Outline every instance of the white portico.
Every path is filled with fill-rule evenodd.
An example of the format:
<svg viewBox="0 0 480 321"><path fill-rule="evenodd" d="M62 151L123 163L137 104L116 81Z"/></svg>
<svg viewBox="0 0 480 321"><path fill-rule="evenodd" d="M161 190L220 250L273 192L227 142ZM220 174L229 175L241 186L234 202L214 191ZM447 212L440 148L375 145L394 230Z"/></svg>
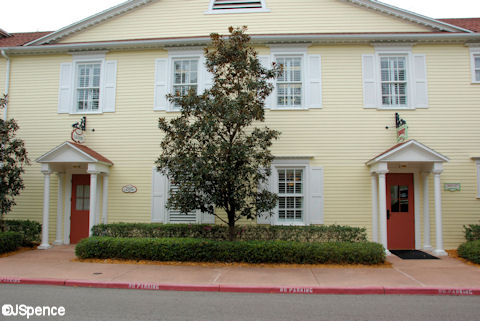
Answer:
<svg viewBox="0 0 480 321"><path fill-rule="evenodd" d="M36 161L41 164L41 171L44 175L44 194L43 207L42 240L39 249L46 249L50 247L49 238L50 192L50 177L52 173L56 173L58 182L57 201L56 238L54 244L69 244L72 229L77 227L71 225L72 197L72 175L89 175L89 195L85 195L85 199L90 201L85 206L88 212L88 235L90 235L92 227L100 222L100 217L105 224L107 220L108 198L108 182L109 168L114 164L103 156L86 146L71 142L65 142L38 158Z"/></svg>
<svg viewBox="0 0 480 321"><path fill-rule="evenodd" d="M399 192L399 203L405 202L405 213L409 212L406 207L410 206L412 218L411 225L412 230L411 241L415 249L433 250L434 254L440 256L446 255L443 244L441 181L440 175L443 171L443 162L449 162L448 158L415 140L409 140L394 146L370 160L365 164L370 167L372 188L372 218L373 240L382 244L386 250L391 249L394 242L389 234L394 232L401 237L409 237L404 224L395 226L390 219L390 215L394 212L392 203L397 200L395 192L398 188L403 189L405 193ZM430 239L431 230L429 200L429 176L433 175L434 190L435 236L435 244L434 251ZM409 189L408 183L399 184L391 183L387 180L395 181L395 175L404 177L409 174L413 181ZM423 215L423 247L421 240L421 219ZM420 204L420 196L423 196L423 204ZM394 211L401 212L398 208Z"/></svg>

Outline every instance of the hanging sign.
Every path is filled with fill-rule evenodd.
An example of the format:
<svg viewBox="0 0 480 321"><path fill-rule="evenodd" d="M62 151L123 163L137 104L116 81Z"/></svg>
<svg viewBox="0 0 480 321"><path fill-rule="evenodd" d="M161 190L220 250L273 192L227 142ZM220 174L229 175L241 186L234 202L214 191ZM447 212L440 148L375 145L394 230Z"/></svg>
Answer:
<svg viewBox="0 0 480 321"><path fill-rule="evenodd" d="M86 122L86 118L84 115L80 121L80 122L75 123L72 125L73 129L71 135L71 140L75 142L81 144L86 141L85 140Z"/></svg>
<svg viewBox="0 0 480 321"><path fill-rule="evenodd" d="M456 191L461 191L461 184L459 183L444 183L444 190L447 191L453 192Z"/></svg>
<svg viewBox="0 0 480 321"><path fill-rule="evenodd" d="M122 187L122 192L125 193L136 193L137 191L137 190L136 186L129 184Z"/></svg>
<svg viewBox="0 0 480 321"><path fill-rule="evenodd" d="M405 120L400 118L400 115L397 113L395 113L396 130L397 136L397 143L400 143L405 141L408 140L408 128L407 124Z"/></svg>

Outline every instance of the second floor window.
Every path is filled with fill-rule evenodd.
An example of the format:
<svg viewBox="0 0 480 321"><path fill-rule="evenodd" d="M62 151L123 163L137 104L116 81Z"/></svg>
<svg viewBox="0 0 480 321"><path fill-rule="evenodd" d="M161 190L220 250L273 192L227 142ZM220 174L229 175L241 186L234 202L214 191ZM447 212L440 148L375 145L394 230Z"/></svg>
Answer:
<svg viewBox="0 0 480 321"><path fill-rule="evenodd" d="M182 96L186 95L190 89L197 91L198 81L198 66L199 62L198 59L175 59L173 62L173 94Z"/></svg>
<svg viewBox="0 0 480 321"><path fill-rule="evenodd" d="M480 82L480 54L478 55L474 55L474 74L475 72L474 78L475 82Z"/></svg>
<svg viewBox="0 0 480 321"><path fill-rule="evenodd" d="M400 56L391 56L387 57L381 57L380 61L381 77L381 91L382 105L387 106L398 107L407 106L407 74L406 57Z"/></svg>
<svg viewBox="0 0 480 321"><path fill-rule="evenodd" d="M77 64L76 95L76 112L92 112L99 111L100 99L100 89L101 67L101 62L96 63L81 63Z"/></svg>
<svg viewBox="0 0 480 321"><path fill-rule="evenodd" d="M302 57L277 57L276 61L278 65L282 66L283 70L282 74L277 79L277 107L301 107L302 105L303 82L302 67Z"/></svg>

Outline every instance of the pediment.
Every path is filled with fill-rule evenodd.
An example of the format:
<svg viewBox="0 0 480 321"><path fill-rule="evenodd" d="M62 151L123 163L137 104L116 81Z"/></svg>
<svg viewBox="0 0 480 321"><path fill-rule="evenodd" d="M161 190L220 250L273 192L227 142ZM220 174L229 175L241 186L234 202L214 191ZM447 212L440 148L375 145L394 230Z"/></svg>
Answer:
<svg viewBox="0 0 480 321"><path fill-rule="evenodd" d="M114 164L105 157L86 146L70 142L65 142L36 159L36 162L41 163L99 163L104 164L110 166Z"/></svg>
<svg viewBox="0 0 480 321"><path fill-rule="evenodd" d="M415 140L410 140L405 142L398 144L394 146L373 158L366 163L369 166L375 164L379 162L402 162L406 163L410 162L421 163L441 163L450 161L447 157L424 145Z"/></svg>

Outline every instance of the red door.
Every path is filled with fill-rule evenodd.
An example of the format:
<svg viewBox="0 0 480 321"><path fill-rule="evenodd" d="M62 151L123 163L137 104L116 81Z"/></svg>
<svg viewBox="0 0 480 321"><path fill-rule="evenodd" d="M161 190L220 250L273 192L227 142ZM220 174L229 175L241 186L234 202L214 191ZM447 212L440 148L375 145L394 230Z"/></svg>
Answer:
<svg viewBox="0 0 480 321"><path fill-rule="evenodd" d="M414 213L414 195L413 174L402 174L388 173L386 179L387 197L387 235L388 249L415 249L415 236Z"/></svg>
<svg viewBox="0 0 480 321"><path fill-rule="evenodd" d="M72 175L72 193L71 212L70 235L70 243L74 244L79 242L80 240L89 236L89 216L90 194L90 175Z"/></svg>

